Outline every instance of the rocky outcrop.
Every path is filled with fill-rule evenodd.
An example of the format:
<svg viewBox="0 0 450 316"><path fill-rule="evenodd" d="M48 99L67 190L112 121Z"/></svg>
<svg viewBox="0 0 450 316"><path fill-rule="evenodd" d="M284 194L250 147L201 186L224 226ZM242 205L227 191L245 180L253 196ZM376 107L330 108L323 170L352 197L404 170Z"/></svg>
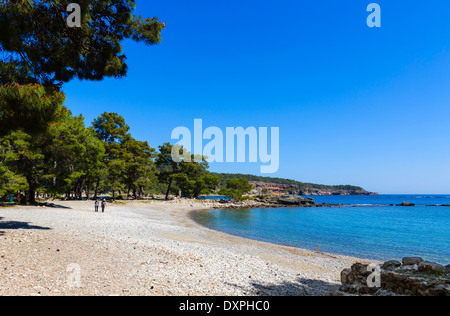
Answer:
<svg viewBox="0 0 450 316"><path fill-rule="evenodd" d="M288 193L295 195L309 195L313 196L326 195L377 195L377 193L368 192L362 189L350 189L346 190L333 188L331 187L326 189L308 188L300 187L299 185L291 184L285 184L271 183L259 181L250 181L254 188L253 194L263 194L264 192L273 195L284 195Z"/></svg>
<svg viewBox="0 0 450 316"><path fill-rule="evenodd" d="M415 257L406 257L408 258L403 258L402 263L403 266L409 266L418 265L422 262L425 261L421 258Z"/></svg>
<svg viewBox="0 0 450 316"><path fill-rule="evenodd" d="M399 206L404 206L409 207L414 206L416 205L410 202L403 202L403 203L396 205Z"/></svg>
<svg viewBox="0 0 450 316"><path fill-rule="evenodd" d="M280 196L262 196L256 199L257 202L260 202L266 204L270 204L276 206L301 206L308 207L315 206L316 202L311 198L304 198L300 196L292 195L284 195Z"/></svg>
<svg viewBox="0 0 450 316"><path fill-rule="evenodd" d="M285 195L280 196L261 196L257 197L253 200L235 201L222 201L218 203L218 205L212 208L225 209L237 209L260 208L271 208L294 207L321 207L325 205L317 205L315 201L311 198L304 198L299 196Z"/></svg>
<svg viewBox="0 0 450 316"><path fill-rule="evenodd" d="M342 190L320 189L307 189L305 190L301 190L297 193L301 195L318 196L330 196L334 195L339 196L360 195L378 195L378 193L375 193L362 190Z"/></svg>
<svg viewBox="0 0 450 316"><path fill-rule="evenodd" d="M370 267L366 264L356 263L349 269L342 270L341 277L342 286L338 292L330 293L330 295L363 295L386 296L400 295L413 296L450 296L450 272L449 265L445 267L437 263L425 261L420 257L403 258L402 263L394 260L385 262L383 265L379 265L378 271ZM373 286L372 277L379 280L378 286Z"/></svg>

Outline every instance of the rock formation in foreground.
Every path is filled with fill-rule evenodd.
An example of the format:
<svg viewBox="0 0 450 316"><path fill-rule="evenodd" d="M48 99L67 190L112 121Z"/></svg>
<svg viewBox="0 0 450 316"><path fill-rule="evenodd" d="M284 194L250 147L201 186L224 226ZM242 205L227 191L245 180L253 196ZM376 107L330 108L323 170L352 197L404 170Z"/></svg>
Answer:
<svg viewBox="0 0 450 316"><path fill-rule="evenodd" d="M323 195L327 196L334 195L378 195L377 193L369 192L360 187L348 186L335 186L315 185L311 184L310 186L306 184L287 184L273 183L258 181L249 181L255 187L253 194L261 194L264 190L273 195L283 195L289 192L294 195L313 196L319 196Z"/></svg>
<svg viewBox="0 0 450 316"><path fill-rule="evenodd" d="M450 296L450 265L445 266L432 262L425 261L420 258L409 257L411 258L404 258L402 262L396 261L389 261L375 269L366 264L356 263L350 269L346 269L341 272L341 279L342 285L338 292L330 293L330 295L359 295L392 296L400 295L411 296ZM379 280L378 287L372 284L378 279Z"/></svg>
<svg viewBox="0 0 450 316"><path fill-rule="evenodd" d="M326 206L322 204L318 205L312 198L304 198L300 196L288 195L284 195L280 196L262 196L258 197L253 200L235 201L220 201L220 203L211 208L226 209L237 209L260 208L272 208L295 207L321 207Z"/></svg>

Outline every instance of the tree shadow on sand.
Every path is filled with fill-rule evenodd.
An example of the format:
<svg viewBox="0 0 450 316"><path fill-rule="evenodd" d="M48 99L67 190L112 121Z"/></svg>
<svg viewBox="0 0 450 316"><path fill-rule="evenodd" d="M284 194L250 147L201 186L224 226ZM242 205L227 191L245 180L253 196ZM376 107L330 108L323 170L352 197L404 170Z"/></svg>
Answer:
<svg viewBox="0 0 450 316"><path fill-rule="evenodd" d="M61 205L52 203L47 203L42 206L52 208L63 209L73 209L70 207Z"/></svg>
<svg viewBox="0 0 450 316"><path fill-rule="evenodd" d="M67 206L51 203L39 203L27 205L12 203L4 203L0 202L0 207L3 208L8 208L16 206L22 207L26 206L27 207L43 207L47 208L66 209L72 209L72 208Z"/></svg>
<svg viewBox="0 0 450 316"><path fill-rule="evenodd" d="M251 283L252 288L249 294L257 296L321 296L326 294L330 292L338 290L340 285L320 280L308 279L303 278L299 278L292 282L286 281L279 284L269 284L257 283L255 282ZM249 290L241 286L230 284L234 286L243 290Z"/></svg>
<svg viewBox="0 0 450 316"><path fill-rule="evenodd" d="M4 218L0 218L0 232L0 236L3 235L5 230L51 230L51 228L31 225L27 222L9 221L1 221Z"/></svg>
<svg viewBox="0 0 450 316"><path fill-rule="evenodd" d="M6 208L13 207L17 204L13 203L10 203L0 202L0 207L2 208Z"/></svg>

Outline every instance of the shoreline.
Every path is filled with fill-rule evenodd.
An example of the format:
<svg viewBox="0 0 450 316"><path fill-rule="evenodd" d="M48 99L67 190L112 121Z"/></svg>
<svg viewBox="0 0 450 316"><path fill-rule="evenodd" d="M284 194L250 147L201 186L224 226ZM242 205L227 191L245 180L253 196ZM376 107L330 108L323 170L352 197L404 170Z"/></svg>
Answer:
<svg viewBox="0 0 450 316"><path fill-rule="evenodd" d="M207 211L210 209L199 209L190 211L188 216L192 222L199 226L199 229L207 229L207 230L215 233L224 234L230 237L234 237L242 240L242 242L247 242L261 243L275 246L276 247L285 247L289 248L298 249L302 251L312 252L318 255L329 256L327 257L336 258L341 257L352 258L359 263L363 262L378 263L383 262L377 259L364 258L360 258L355 256L324 251L300 247L293 244L286 244L269 241L260 240L238 235L207 227L198 222L193 218L193 214L198 212ZM281 208L279 207L274 209Z"/></svg>
<svg viewBox="0 0 450 316"><path fill-rule="evenodd" d="M0 263L6 268L0 272L0 295L169 295L224 296L269 295L322 295L334 290L340 285L340 272L355 262L368 263L372 261L351 257L324 253L248 239L209 229L194 221L190 216L191 212L208 209L210 205L206 203L184 204L169 202L118 202L108 207L105 214L93 213L92 202L57 202L57 208L39 207L22 207L0 208ZM66 270L70 264L78 264L81 269L81 287L71 287L66 283L70 273Z"/></svg>

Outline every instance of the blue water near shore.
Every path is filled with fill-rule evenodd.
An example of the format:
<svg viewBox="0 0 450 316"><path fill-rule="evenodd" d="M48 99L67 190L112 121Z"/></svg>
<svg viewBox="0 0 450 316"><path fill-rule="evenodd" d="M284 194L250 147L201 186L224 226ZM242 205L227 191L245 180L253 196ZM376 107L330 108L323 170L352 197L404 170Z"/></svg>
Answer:
<svg viewBox="0 0 450 316"><path fill-rule="evenodd" d="M450 264L450 207L430 206L450 204L450 195L381 195L379 196L313 196L317 203L343 204L358 205L358 206L310 208L251 209L247 210L218 210L202 211L194 214L194 219L201 224L210 228L246 238L320 251L376 260L400 259L409 256L418 256L428 260L444 264ZM413 207L390 206L390 204L396 205L407 201L417 205Z"/></svg>

